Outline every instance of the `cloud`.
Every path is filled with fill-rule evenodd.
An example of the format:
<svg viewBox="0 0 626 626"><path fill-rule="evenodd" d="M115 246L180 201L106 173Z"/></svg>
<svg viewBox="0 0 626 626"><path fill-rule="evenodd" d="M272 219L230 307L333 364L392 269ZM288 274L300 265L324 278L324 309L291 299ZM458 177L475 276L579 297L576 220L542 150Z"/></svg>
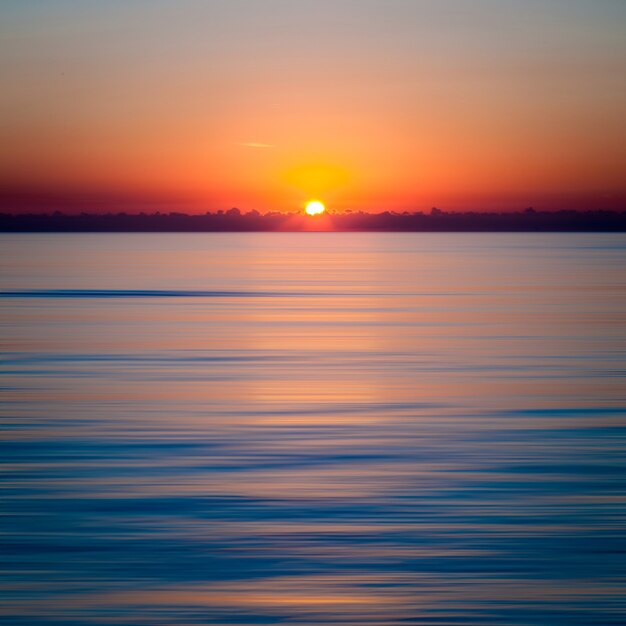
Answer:
<svg viewBox="0 0 626 626"><path fill-rule="evenodd" d="M277 147L271 144L270 144L255 142L241 142L236 144L236 145L253 148L272 148Z"/></svg>

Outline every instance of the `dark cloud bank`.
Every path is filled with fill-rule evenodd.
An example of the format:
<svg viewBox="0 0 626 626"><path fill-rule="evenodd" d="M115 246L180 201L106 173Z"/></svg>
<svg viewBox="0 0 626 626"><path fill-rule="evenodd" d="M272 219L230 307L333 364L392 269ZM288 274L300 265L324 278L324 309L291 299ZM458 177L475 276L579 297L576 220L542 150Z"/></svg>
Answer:
<svg viewBox="0 0 626 626"><path fill-rule="evenodd" d="M460 231L472 232L595 231L626 231L626 212L601 211L571 211L539 212L529 209L514 213L447 213L434 209L428 213L388 212L374 213L352 212L329 214L313 218L298 214L269 213L263 214L254 211L243 213L236 208L228 211L195 215L173 212L166 213L136 214L117 213L68 215L58 212L46 214L0 214L0 232L244 232L267 231L378 231L431 232Z"/></svg>

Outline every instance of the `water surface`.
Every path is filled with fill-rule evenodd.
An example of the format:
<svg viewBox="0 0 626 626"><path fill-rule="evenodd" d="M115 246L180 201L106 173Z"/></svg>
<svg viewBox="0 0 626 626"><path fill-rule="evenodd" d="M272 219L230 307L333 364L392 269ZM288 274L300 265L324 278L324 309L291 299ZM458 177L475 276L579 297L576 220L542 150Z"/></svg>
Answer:
<svg viewBox="0 0 626 626"><path fill-rule="evenodd" d="M522 234L266 233L262 234L137 234L13 235L0 237L1 389L3 484L1 622L17 626L175 626L208 625L501 626L615 625L624 623L624 418L626 414L626 234Z"/></svg>

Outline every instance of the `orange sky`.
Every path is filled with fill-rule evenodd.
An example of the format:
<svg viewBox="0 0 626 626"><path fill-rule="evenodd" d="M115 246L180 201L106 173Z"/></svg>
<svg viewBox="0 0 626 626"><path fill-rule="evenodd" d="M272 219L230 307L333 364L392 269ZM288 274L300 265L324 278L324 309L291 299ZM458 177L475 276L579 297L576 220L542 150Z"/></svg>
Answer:
<svg viewBox="0 0 626 626"><path fill-rule="evenodd" d="M215 210L227 208L292 211L314 196L332 208L365 210L484 209L626 208L626 39L626 3L609 0L436 0L251 0L109 1L50 0L41 2L5 2L0 8L0 71L4 78L0 106L0 209L5 210Z"/></svg>

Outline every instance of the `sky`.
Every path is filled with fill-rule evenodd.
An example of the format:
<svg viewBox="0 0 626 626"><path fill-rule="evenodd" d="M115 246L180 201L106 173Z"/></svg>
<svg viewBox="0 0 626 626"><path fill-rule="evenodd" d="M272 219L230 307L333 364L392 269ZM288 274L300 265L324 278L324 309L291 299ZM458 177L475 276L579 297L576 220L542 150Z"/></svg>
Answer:
<svg viewBox="0 0 626 626"><path fill-rule="evenodd" d="M626 209L626 2L620 0L29 0L0 0L0 211L213 211L223 209L297 211L310 199L319 199L335 210L487 210Z"/></svg>

